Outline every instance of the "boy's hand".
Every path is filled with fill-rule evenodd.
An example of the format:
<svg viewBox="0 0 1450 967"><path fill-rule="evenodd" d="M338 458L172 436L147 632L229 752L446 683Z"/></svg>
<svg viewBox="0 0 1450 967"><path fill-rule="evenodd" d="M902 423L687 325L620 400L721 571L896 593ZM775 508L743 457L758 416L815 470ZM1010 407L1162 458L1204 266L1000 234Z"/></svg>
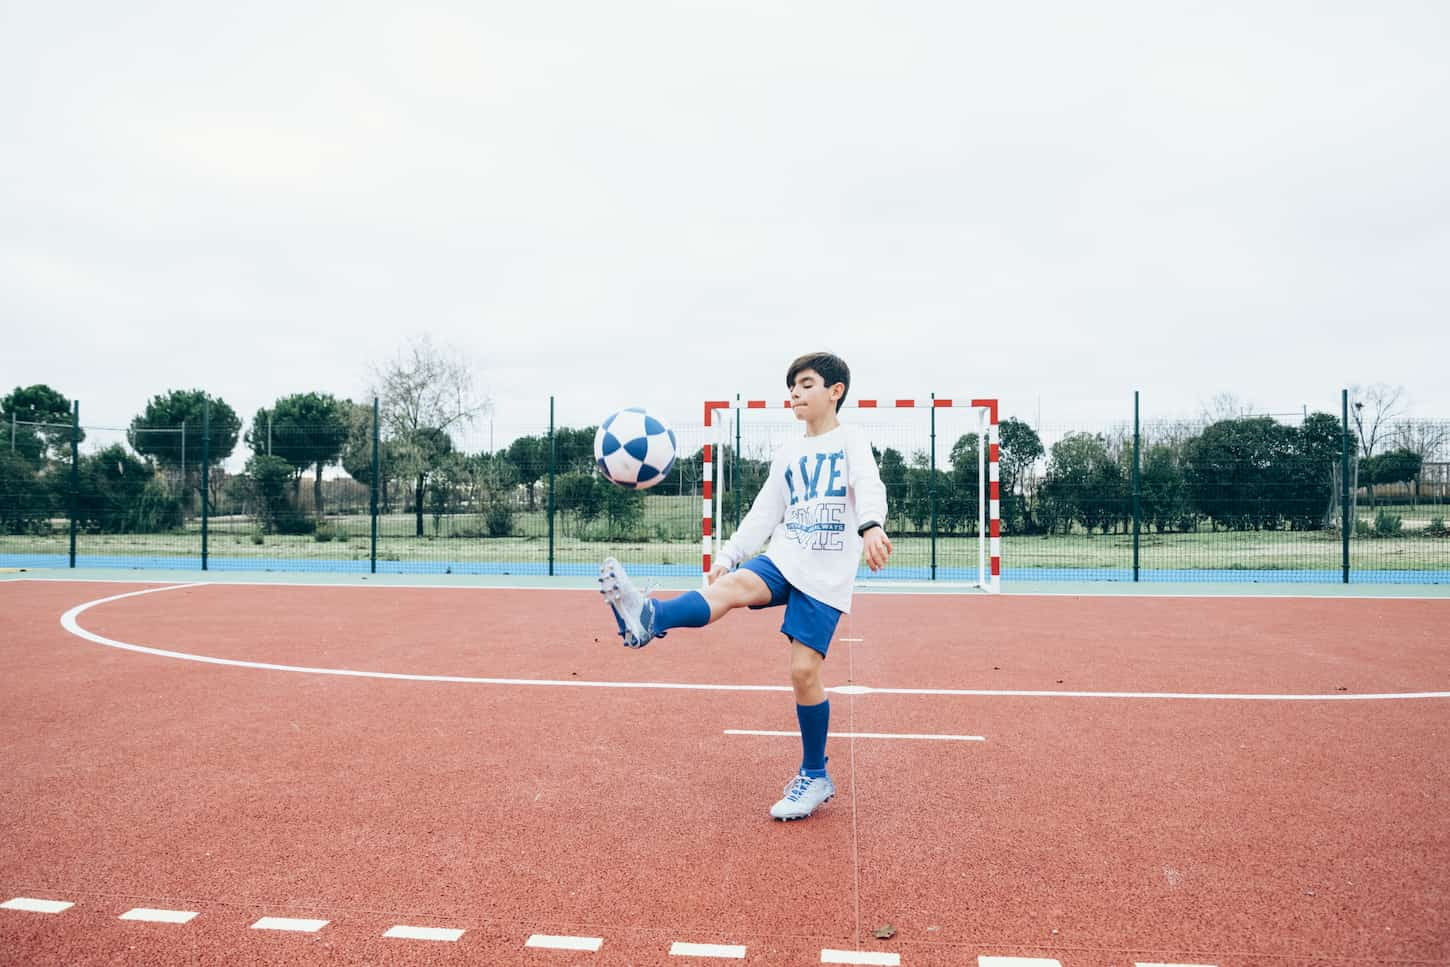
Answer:
<svg viewBox="0 0 1450 967"><path fill-rule="evenodd" d="M730 567L723 563L718 563L713 566L707 577L707 584L712 585L721 577L729 573Z"/></svg>
<svg viewBox="0 0 1450 967"><path fill-rule="evenodd" d="M873 572L878 571L885 567L892 551L892 546L889 538L882 527L876 526L867 531L864 536L864 556L868 565Z"/></svg>

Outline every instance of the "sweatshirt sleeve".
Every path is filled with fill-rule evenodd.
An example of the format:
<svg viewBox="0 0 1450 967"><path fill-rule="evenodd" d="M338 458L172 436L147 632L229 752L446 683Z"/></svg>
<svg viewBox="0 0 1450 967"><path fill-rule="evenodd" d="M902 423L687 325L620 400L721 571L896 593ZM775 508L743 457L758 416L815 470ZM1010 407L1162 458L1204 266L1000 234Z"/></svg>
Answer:
<svg viewBox="0 0 1450 967"><path fill-rule="evenodd" d="M721 562L733 568L737 566L765 544L778 524L784 519L785 497L781 481L782 475L778 457L773 461L767 478L737 530L721 547Z"/></svg>
<svg viewBox="0 0 1450 967"><path fill-rule="evenodd" d="M873 520L885 526L887 515L886 491L869 443L864 434L856 433L852 437L848 454L849 482L854 492L854 499L857 520L861 522Z"/></svg>

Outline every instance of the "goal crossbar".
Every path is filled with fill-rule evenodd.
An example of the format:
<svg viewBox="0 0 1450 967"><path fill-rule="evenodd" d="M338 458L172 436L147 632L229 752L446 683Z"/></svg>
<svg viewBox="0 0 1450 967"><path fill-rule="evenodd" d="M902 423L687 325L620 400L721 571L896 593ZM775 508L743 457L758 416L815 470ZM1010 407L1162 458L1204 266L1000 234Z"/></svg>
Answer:
<svg viewBox="0 0 1450 967"><path fill-rule="evenodd" d="M971 586L992 593L1000 592L1001 558L998 414L998 400L982 398L957 399L932 397L927 399L863 399L843 404L843 408L859 410L929 409L935 427L935 409L968 409L977 411L979 433L978 476L977 579ZM718 559L723 541L722 482L724 460L714 460L715 447L728 445L729 424L722 416L734 411L791 409L789 398L778 405L759 398L755 400L713 400L704 402L704 417L702 529L702 582L706 582L714 560ZM936 579L934 563L931 578Z"/></svg>

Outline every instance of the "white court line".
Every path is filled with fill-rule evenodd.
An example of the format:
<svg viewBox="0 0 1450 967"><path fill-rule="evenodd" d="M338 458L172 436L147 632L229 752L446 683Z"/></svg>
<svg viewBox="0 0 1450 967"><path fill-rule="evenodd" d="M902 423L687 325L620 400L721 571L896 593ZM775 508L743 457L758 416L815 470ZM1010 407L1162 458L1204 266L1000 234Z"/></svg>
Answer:
<svg viewBox="0 0 1450 967"><path fill-rule="evenodd" d="M461 684L739 692L790 692L792 686L735 684L527 679L429 675L299 666L228 659L164 650L110 639L82 628L76 619L87 610L100 605L145 594L203 586L196 584L160 586L101 598L75 606L61 616L60 623L67 632L100 645L154 656L224 666L317 675ZM1399 693L1332 694L1190 693L898 688L879 688L854 684L830 688L826 691L854 695L881 694L956 697L1077 698L1173 700L1258 701L1364 701L1450 698L1450 691Z"/></svg>
<svg viewBox="0 0 1450 967"><path fill-rule="evenodd" d="M900 955L896 953L885 952L836 950L832 949L822 949L821 954L821 963L833 964L873 965L877 967L900 967Z"/></svg>
<svg viewBox="0 0 1450 967"><path fill-rule="evenodd" d="M569 936L543 935L534 934L530 936L525 946L535 948L571 950L597 952L602 944L602 938Z"/></svg>
<svg viewBox="0 0 1450 967"><path fill-rule="evenodd" d="M251 929L299 932L316 932L328 924L329 920L313 919L300 919L273 917L264 917L251 925Z"/></svg>
<svg viewBox="0 0 1450 967"><path fill-rule="evenodd" d="M854 732L830 732L828 738L895 739L918 740L973 741L981 742L986 740L981 736L945 734L909 734ZM799 738L799 731L744 730L725 729L725 735L771 736Z"/></svg>
<svg viewBox="0 0 1450 967"><path fill-rule="evenodd" d="M978 967L1062 967L1057 959L1004 956L978 956Z"/></svg>
<svg viewBox="0 0 1450 967"><path fill-rule="evenodd" d="M73 906L73 902L37 899L24 897L17 897L0 904L0 908L20 911L50 914L57 914Z"/></svg>
<svg viewBox="0 0 1450 967"><path fill-rule="evenodd" d="M184 924L189 922L198 915L196 912L147 908L133 908L117 918L123 920Z"/></svg>
<svg viewBox="0 0 1450 967"><path fill-rule="evenodd" d="M675 956L705 957L716 958L743 959L746 954L746 947L742 945L732 945L674 942L670 950L670 955Z"/></svg>
<svg viewBox="0 0 1450 967"><path fill-rule="evenodd" d="M844 637L840 640L843 642L861 642L865 639L858 637Z"/></svg>
<svg viewBox="0 0 1450 967"><path fill-rule="evenodd" d="M402 925L393 925L384 934L384 938L395 938L451 942L456 941L466 932L461 929L418 927Z"/></svg>

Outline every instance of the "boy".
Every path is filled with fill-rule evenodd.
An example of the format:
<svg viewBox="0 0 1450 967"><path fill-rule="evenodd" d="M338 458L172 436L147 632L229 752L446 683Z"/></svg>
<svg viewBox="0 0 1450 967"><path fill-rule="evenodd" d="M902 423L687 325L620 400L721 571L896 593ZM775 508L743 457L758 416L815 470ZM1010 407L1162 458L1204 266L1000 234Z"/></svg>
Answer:
<svg viewBox="0 0 1450 967"><path fill-rule="evenodd" d="M837 414L849 388L850 372L844 360L824 352L798 357L789 367L786 380L795 417L806 423L806 435L783 445L773 458L769 475L753 505L708 575L708 588L666 600L644 597L614 558L605 559L600 571L601 592L614 611L620 635L628 647L641 647L675 627L703 627L738 607L757 609L786 605L781 631L790 642L790 668L803 749L802 767L769 813L777 820L803 819L835 794L826 766L825 750L830 707L819 674L840 615L849 611L855 574L862 553L873 572L885 566L893 548L883 528L887 510L885 490L868 441L856 429L840 424ZM751 557L769 538L767 553Z"/></svg>

